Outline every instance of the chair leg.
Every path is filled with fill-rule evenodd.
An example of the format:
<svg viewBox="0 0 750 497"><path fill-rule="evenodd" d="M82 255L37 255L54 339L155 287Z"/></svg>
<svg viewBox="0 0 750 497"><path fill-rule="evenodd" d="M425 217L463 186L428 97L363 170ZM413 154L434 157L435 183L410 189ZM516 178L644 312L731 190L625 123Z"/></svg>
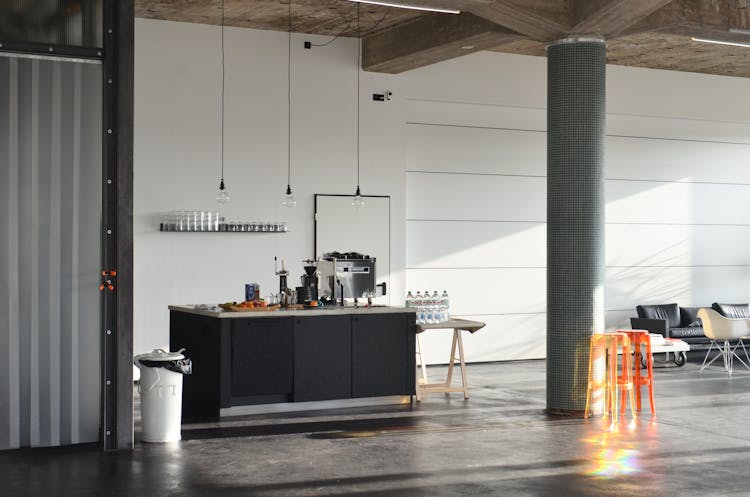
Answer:
<svg viewBox="0 0 750 497"><path fill-rule="evenodd" d="M704 360L699 372L701 372L707 367L713 363L719 356L724 354L717 354L712 360L707 363L708 358L715 345L719 352L722 352L718 344L715 340L712 340L704 358Z"/></svg>
<svg viewBox="0 0 750 497"><path fill-rule="evenodd" d="M609 347L610 361L609 365L610 371L610 395L609 397L611 405L610 405L612 416L612 422L616 423L618 419L618 412L619 408L618 401L618 387L617 364L617 348L616 343L613 338Z"/></svg>
<svg viewBox="0 0 750 497"><path fill-rule="evenodd" d="M595 341L595 337L592 336L590 340L589 354L588 371L587 392L585 409L584 414L584 418L588 418L590 416L592 407L591 404L594 389L593 380L593 365L594 355Z"/></svg>
<svg viewBox="0 0 750 497"><path fill-rule="evenodd" d="M647 361L647 372L649 380L649 397L650 405L652 416L656 414L655 408L654 387L653 364L653 357L650 342L646 345Z"/></svg>
<svg viewBox="0 0 750 497"><path fill-rule="evenodd" d="M742 339L741 338L732 350L733 355L747 368L750 369L750 356L749 356L746 348ZM745 354L747 362L740 357L741 356L736 353L736 349L741 346Z"/></svg>
<svg viewBox="0 0 750 497"><path fill-rule="evenodd" d="M731 378L733 371L733 355L729 346L729 342L725 340L722 349L724 360L725 372L726 370L728 374Z"/></svg>

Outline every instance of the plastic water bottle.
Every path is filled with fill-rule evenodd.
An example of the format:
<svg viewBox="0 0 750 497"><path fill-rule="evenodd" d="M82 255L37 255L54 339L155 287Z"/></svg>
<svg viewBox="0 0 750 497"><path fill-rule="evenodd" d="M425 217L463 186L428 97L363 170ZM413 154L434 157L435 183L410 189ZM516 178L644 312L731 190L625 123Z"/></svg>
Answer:
<svg viewBox="0 0 750 497"><path fill-rule="evenodd" d="M406 295L405 302L405 307L408 308L412 308L414 305L414 297L410 290Z"/></svg>
<svg viewBox="0 0 750 497"><path fill-rule="evenodd" d="M421 293L418 290L413 300L413 304L417 311L416 320L417 323L420 324L424 323L424 315L423 298Z"/></svg>
<svg viewBox="0 0 750 497"><path fill-rule="evenodd" d="M432 293L431 299L433 311L433 323L439 323L443 321L442 316L441 298L436 290Z"/></svg>
<svg viewBox="0 0 750 497"><path fill-rule="evenodd" d="M429 291L425 291L424 295L425 313L425 322L430 324L435 322L434 319L434 306L433 301L430 295Z"/></svg>
<svg viewBox="0 0 750 497"><path fill-rule="evenodd" d="M450 304L448 292L445 290L440 298L443 315L443 321L447 321L449 319L450 313L449 315Z"/></svg>

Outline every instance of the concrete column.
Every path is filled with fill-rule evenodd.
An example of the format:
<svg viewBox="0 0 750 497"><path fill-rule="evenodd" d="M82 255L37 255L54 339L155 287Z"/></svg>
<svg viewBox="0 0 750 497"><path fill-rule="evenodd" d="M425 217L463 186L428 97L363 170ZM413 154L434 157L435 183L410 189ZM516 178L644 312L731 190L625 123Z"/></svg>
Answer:
<svg viewBox="0 0 750 497"><path fill-rule="evenodd" d="M603 146L605 126L605 62L606 46L603 40L592 38L569 38L552 43L548 48L547 191L547 409L549 413L582 415L585 408L590 337L594 331L604 331L604 217Z"/></svg>

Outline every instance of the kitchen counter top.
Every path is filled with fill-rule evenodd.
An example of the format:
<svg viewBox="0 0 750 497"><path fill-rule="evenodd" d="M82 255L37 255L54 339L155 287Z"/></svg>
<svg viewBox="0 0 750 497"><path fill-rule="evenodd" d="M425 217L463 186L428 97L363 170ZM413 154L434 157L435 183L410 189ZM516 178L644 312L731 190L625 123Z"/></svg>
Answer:
<svg viewBox="0 0 750 497"><path fill-rule="evenodd" d="M361 314L366 315L370 314L409 313L416 313L415 309L411 308L387 306L375 306L371 307L357 306L332 306L315 309L285 310L269 311L256 311L242 312L226 311L220 308L207 309L197 308L193 305L170 305L169 310L216 318L259 318L270 317L303 316L309 317L318 316Z"/></svg>

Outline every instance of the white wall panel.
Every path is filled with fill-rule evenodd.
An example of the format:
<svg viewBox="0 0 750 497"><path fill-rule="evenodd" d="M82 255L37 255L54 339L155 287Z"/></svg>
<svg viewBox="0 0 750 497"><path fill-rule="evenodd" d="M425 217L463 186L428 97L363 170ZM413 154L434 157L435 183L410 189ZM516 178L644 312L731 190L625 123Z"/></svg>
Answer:
<svg viewBox="0 0 750 497"><path fill-rule="evenodd" d="M631 329L630 320L631 317L637 317L635 306L630 310L609 310L605 311L605 331L614 331L618 329Z"/></svg>
<svg viewBox="0 0 750 497"><path fill-rule="evenodd" d="M610 112L662 116L677 118L700 120L747 122L750 115L750 99L743 98L750 86L748 78L714 76L706 74L691 73L620 66L607 66L607 107Z"/></svg>
<svg viewBox="0 0 750 497"><path fill-rule="evenodd" d="M606 262L608 266L732 266L750 265L750 226L697 225L633 224L607 224L606 229Z"/></svg>
<svg viewBox="0 0 750 497"><path fill-rule="evenodd" d="M478 220L513 221L544 221L546 217L546 178L455 174L437 174L407 173L406 179L407 193L407 219Z"/></svg>
<svg viewBox="0 0 750 497"><path fill-rule="evenodd" d="M726 224L750 224L750 185L675 183L632 181L616 181L608 180L605 184L605 192L607 201L606 212L607 223Z"/></svg>
<svg viewBox="0 0 750 497"><path fill-rule="evenodd" d="M637 304L653 304L677 302L684 306L698 306L709 305L714 301L735 302L748 302L750 298L750 267L690 267L652 268L646 267L610 268L606 269L605 298L606 308L619 310L635 308Z"/></svg>
<svg viewBox="0 0 750 497"><path fill-rule="evenodd" d="M546 312L546 268L490 268L488 269L409 269L408 274L408 284L413 291L436 291L448 290L450 297L451 313L460 314L498 314Z"/></svg>
<svg viewBox="0 0 750 497"><path fill-rule="evenodd" d="M611 178L668 181L691 181L717 183L750 183L750 145L699 141L671 140L608 136L605 142L605 177Z"/></svg>
<svg viewBox="0 0 750 497"><path fill-rule="evenodd" d="M405 90L409 97L433 100L442 100L458 102L471 102L483 104L506 104L523 107L542 107L546 104L547 90L546 59L542 57L533 57L504 54L499 56L490 52L478 52L469 55L416 69L405 73Z"/></svg>
<svg viewBox="0 0 750 497"><path fill-rule="evenodd" d="M642 115L607 113L606 133L609 135L654 138L724 142L729 143L750 143L750 122L731 122L718 120L696 119L684 119L654 115Z"/></svg>
<svg viewBox="0 0 750 497"><path fill-rule="evenodd" d="M546 131L546 110L543 106L535 107L529 107L499 104L475 103L461 101L441 100L428 100L409 98L406 102L406 117L407 123L415 123L441 125L447 125L455 127L467 127L535 131Z"/></svg>
<svg viewBox="0 0 750 497"><path fill-rule="evenodd" d="M298 202L296 209L282 208L281 199L287 182L287 33L237 28L226 28L225 177L232 201L225 206L218 206L214 199L220 172L220 39L217 26L139 19L135 21L134 258L134 349L137 354L168 345L169 304L215 302L239 299L247 282L258 282L264 295L279 285L273 273L273 256L285 259L293 282L302 274L302 260L313 256L313 194L352 194L356 183L355 155L357 43L344 38L322 50L306 51L301 42L311 36L296 34L292 46L292 187ZM399 303L403 297L404 231L404 121L398 76L362 72L361 99L361 187L366 195L391 195L391 303ZM172 234L157 232L159 214L177 209L219 209L228 220L289 221L290 232L285 234ZM395 94L388 104L371 101L372 92L389 89Z"/></svg>
<svg viewBox="0 0 750 497"><path fill-rule="evenodd" d="M542 132L446 126L437 126L412 124L407 126L407 134L406 166L408 171L433 171L482 173L487 174L546 175L546 134Z"/></svg>
<svg viewBox="0 0 750 497"><path fill-rule="evenodd" d="M520 314L508 314L533 309L543 312L545 306L546 226L546 102L544 90L545 62L543 58L522 58L484 53L408 72L406 78L407 164L407 170L480 174L407 174L407 287L417 289L447 287L460 311L480 314L507 313L483 320L517 319ZM748 84L741 79L608 66L608 108L605 150L607 219L606 234L606 328L627 327L637 304L677 301L685 305L709 304L717 299L744 301L750 299L748 275L750 260L750 188L750 106L747 99L731 104ZM488 333L482 345L495 360L512 357L508 349L524 347L507 335ZM499 287L500 303L483 295L496 295ZM519 78L507 78L517 67ZM544 320L539 317L538 330L543 330Z"/></svg>
<svg viewBox="0 0 750 497"><path fill-rule="evenodd" d="M459 268L482 267L546 267L546 223L504 222L418 221L407 221L406 263L408 268Z"/></svg>
<svg viewBox="0 0 750 497"><path fill-rule="evenodd" d="M546 313L534 314L504 315L462 315L461 317L486 323L486 327L473 334L462 331L466 361L471 362L481 362L543 358L546 354ZM449 361L452 336L452 330L431 330L421 334L425 359L428 364L445 364ZM428 369L428 381L440 381L438 377L430 378Z"/></svg>

